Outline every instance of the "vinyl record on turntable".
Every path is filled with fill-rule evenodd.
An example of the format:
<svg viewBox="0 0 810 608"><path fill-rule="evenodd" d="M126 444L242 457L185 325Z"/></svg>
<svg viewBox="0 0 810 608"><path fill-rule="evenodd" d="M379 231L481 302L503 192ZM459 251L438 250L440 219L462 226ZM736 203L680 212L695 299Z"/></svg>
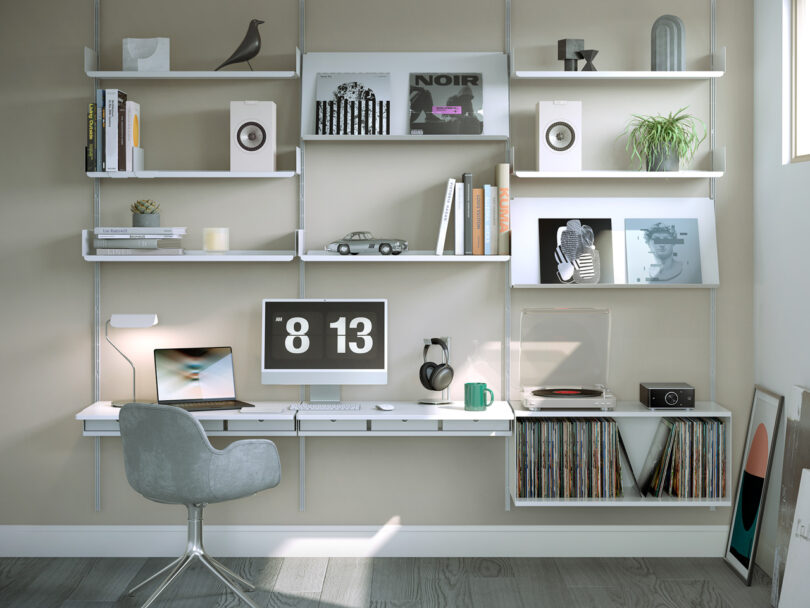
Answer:
<svg viewBox="0 0 810 608"><path fill-rule="evenodd" d="M574 398L583 397L602 397L604 390L584 388L540 388L531 391L531 394L536 397Z"/></svg>

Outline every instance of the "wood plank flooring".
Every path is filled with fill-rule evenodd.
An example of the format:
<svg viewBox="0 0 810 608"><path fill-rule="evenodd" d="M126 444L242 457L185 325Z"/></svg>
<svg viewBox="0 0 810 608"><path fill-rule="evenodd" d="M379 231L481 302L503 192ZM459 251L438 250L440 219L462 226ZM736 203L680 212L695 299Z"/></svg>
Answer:
<svg viewBox="0 0 810 608"><path fill-rule="evenodd" d="M270 608L521 608L767 608L770 604L770 579L758 570L749 588L720 559L622 558L225 558L219 561L257 586L249 595L258 606ZM137 608L147 599L158 582L151 583L131 597L125 591L169 563L167 558L0 558L0 608ZM157 608L235 608L245 605L202 566L195 563L162 595Z"/></svg>

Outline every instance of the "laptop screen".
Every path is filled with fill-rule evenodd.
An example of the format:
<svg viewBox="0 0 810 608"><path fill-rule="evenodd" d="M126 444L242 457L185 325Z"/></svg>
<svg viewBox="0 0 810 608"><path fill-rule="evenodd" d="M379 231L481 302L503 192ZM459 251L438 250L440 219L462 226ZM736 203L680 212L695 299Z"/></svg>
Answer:
<svg viewBox="0 0 810 608"><path fill-rule="evenodd" d="M154 353L158 402L163 403L208 400L235 400L235 388L231 347L155 349Z"/></svg>

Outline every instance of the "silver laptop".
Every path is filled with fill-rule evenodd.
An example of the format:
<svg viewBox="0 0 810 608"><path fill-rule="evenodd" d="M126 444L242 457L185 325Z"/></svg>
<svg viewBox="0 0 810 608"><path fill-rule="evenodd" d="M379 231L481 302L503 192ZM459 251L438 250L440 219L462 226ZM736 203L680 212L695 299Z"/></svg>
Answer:
<svg viewBox="0 0 810 608"><path fill-rule="evenodd" d="M154 354L158 403L177 406L190 411L241 409L254 405L236 399L232 352L231 347L155 349Z"/></svg>

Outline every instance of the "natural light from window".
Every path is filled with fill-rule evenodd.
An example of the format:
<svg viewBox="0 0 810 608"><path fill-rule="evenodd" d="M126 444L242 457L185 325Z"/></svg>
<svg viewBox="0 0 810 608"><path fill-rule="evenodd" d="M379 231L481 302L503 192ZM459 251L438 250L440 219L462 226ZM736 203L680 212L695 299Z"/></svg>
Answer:
<svg viewBox="0 0 810 608"><path fill-rule="evenodd" d="M793 0L793 138L792 160L810 160L810 0Z"/></svg>

